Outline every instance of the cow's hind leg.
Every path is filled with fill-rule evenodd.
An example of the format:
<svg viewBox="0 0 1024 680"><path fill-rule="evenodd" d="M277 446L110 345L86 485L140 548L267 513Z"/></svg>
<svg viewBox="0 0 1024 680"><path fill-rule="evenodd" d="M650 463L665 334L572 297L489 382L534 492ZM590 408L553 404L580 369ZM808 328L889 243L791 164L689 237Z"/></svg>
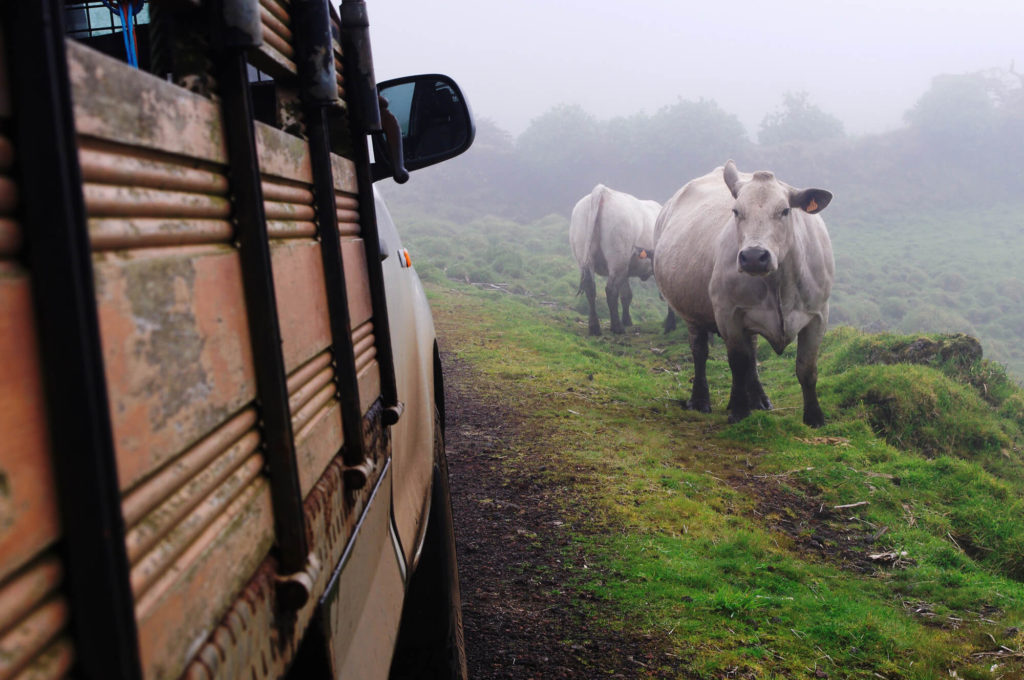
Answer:
<svg viewBox="0 0 1024 680"><path fill-rule="evenodd" d="M605 289L609 311L611 324L611 332L615 334L624 334L624 329L619 314L618 306L619 292L622 283L626 277L616 276L610 274Z"/></svg>
<svg viewBox="0 0 1024 680"><path fill-rule="evenodd" d="M592 270L584 269L581 274L580 290L585 293L588 302L589 310L589 327L588 331L590 336L597 336L601 335L600 323L596 311L596 286Z"/></svg>
<svg viewBox="0 0 1024 680"><path fill-rule="evenodd" d="M825 323L819 316L798 333L798 341L796 363L796 373L802 390L804 403L803 422L810 427L819 427L824 425L824 416L818 401L816 390L818 349L824 335Z"/></svg>
<svg viewBox="0 0 1024 680"><path fill-rule="evenodd" d="M629 309L633 296L629 280L627 277L622 283L619 289L619 293L622 310L621 322L624 327L633 326L630 314Z"/></svg>
<svg viewBox="0 0 1024 680"><path fill-rule="evenodd" d="M693 359L694 373L691 396L690 400L686 403L687 408L704 413L710 413L711 409L709 390L706 374L706 365L709 353L708 334L705 330L689 324L689 341Z"/></svg>
<svg viewBox="0 0 1024 680"><path fill-rule="evenodd" d="M676 315L673 310L669 307L666 317L664 321L664 333L668 333L677 329L677 319Z"/></svg>

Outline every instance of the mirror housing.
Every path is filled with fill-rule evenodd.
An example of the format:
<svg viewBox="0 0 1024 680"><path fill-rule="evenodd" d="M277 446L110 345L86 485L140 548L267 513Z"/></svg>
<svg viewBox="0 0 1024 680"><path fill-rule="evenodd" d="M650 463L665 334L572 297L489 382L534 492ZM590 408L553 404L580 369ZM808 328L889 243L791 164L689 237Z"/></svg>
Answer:
<svg viewBox="0 0 1024 680"><path fill-rule="evenodd" d="M475 128L470 108L458 85L448 76L437 74L425 74L394 79L378 83L378 95L387 101L381 103L381 116L395 119L383 122L388 140L377 134L373 135L374 159L372 175L374 181L387 177L394 177L400 184L408 177L408 172L432 165L462 154L471 146L475 136ZM400 131L400 139L391 139L395 130Z"/></svg>

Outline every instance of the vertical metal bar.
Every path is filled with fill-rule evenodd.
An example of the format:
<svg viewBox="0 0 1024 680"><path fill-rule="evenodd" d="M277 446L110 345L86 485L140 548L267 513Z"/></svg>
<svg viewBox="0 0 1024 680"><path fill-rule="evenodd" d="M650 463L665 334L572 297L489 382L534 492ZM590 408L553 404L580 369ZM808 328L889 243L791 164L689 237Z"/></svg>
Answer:
<svg viewBox="0 0 1024 680"><path fill-rule="evenodd" d="M309 138L319 234L331 325L336 379L339 400L342 406L342 419L345 443L343 450L343 457L346 467L345 480L347 488L360 488L365 485L368 474L365 464L367 460L364 440L358 378L351 332L351 326L333 183L328 130L327 111L321 106L310 106L307 110L307 130Z"/></svg>
<svg viewBox="0 0 1024 680"><path fill-rule="evenodd" d="M380 115L368 31L369 25L364 1L360 0L344 0L341 6L343 63L349 95L350 127L355 157L361 230L365 242L375 330L376 349L380 368L385 425L392 425L400 418L403 408L398 398L384 283L367 138L368 133L381 130Z"/></svg>
<svg viewBox="0 0 1024 680"><path fill-rule="evenodd" d="M326 0L298 0L292 4L292 22L308 132L318 229L331 326L336 386L342 409L342 421L345 443L342 454L346 468L344 479L347 488L363 488L369 473L363 435L361 406L343 261L342 257L332 170L327 107L336 103L338 93L334 64L329 11Z"/></svg>
<svg viewBox="0 0 1024 680"><path fill-rule="evenodd" d="M296 574L306 569L309 556L304 515L296 461L282 346L253 121L253 110L247 75L247 64L243 47L227 47L219 50L215 57L220 82L224 127L229 154L230 174L229 178L237 240L241 256L243 279L251 342L257 377L258 401L269 473L281 573ZM288 593L288 606L301 606L304 602L300 589Z"/></svg>
<svg viewBox="0 0 1024 680"><path fill-rule="evenodd" d="M142 678L113 440L94 287L64 41L61 0L3 3L7 64L10 69L16 143L20 150L17 169L22 195L20 217L25 226L26 262L30 270L49 421L49 430L63 530L61 546L65 561L77 665L73 675L89 679Z"/></svg>

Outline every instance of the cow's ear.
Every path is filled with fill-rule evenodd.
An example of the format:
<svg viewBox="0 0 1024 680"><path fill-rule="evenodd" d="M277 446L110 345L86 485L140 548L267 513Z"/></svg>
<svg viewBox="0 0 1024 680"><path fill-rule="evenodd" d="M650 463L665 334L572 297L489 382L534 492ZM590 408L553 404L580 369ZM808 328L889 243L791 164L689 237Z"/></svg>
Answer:
<svg viewBox="0 0 1024 680"><path fill-rule="evenodd" d="M739 174L734 161L730 159L724 166L723 176L726 184L734 198L737 198L739 191L743 184L740 181Z"/></svg>
<svg viewBox="0 0 1024 680"><path fill-rule="evenodd" d="M813 188L790 192L790 206L801 209L810 214L816 214L824 209L829 204L833 197L832 193L826 190Z"/></svg>

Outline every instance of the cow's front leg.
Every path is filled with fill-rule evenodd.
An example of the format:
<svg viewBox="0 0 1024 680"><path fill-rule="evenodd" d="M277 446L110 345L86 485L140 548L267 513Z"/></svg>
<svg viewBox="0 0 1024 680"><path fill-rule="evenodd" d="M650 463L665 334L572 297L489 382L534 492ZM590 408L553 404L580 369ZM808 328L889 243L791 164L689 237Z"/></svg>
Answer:
<svg viewBox="0 0 1024 680"><path fill-rule="evenodd" d="M810 427L821 427L825 421L824 416L819 404L816 391L818 351L825 331L825 321L818 315L798 333L796 368L797 377L802 389L804 405L803 422Z"/></svg>
<svg viewBox="0 0 1024 680"><path fill-rule="evenodd" d="M618 306L619 290L623 281L625 281L625 277L610 274L605 288L611 323L611 332L615 334L624 334L624 329L619 314Z"/></svg>
<svg viewBox="0 0 1024 680"><path fill-rule="evenodd" d="M729 404L729 423L736 423L749 416L751 408L749 393L752 379L756 380L756 356L751 351L751 344L742 332L738 338L732 337L726 339L728 362L731 370L732 380Z"/></svg>
<svg viewBox="0 0 1024 680"><path fill-rule="evenodd" d="M622 281L619 292L622 310L621 322L624 327L633 326L629 310L633 295L628 277Z"/></svg>
<svg viewBox="0 0 1024 680"><path fill-rule="evenodd" d="M755 334L749 334L750 353L753 361L747 392L749 403L751 409L766 410L772 410L772 405L764 390L763 386L759 379L757 368L757 352L758 336Z"/></svg>
<svg viewBox="0 0 1024 680"><path fill-rule="evenodd" d="M581 277L581 286L586 296L589 307L589 327L588 331L590 336L601 336L601 331L600 324L596 310L596 286L592 270L583 270Z"/></svg>
<svg viewBox="0 0 1024 680"><path fill-rule="evenodd" d="M709 390L706 374L706 364L709 352L708 333L703 329L689 324L689 339L694 365L694 374L691 397L687 404L687 408L704 413L710 413L711 409Z"/></svg>

